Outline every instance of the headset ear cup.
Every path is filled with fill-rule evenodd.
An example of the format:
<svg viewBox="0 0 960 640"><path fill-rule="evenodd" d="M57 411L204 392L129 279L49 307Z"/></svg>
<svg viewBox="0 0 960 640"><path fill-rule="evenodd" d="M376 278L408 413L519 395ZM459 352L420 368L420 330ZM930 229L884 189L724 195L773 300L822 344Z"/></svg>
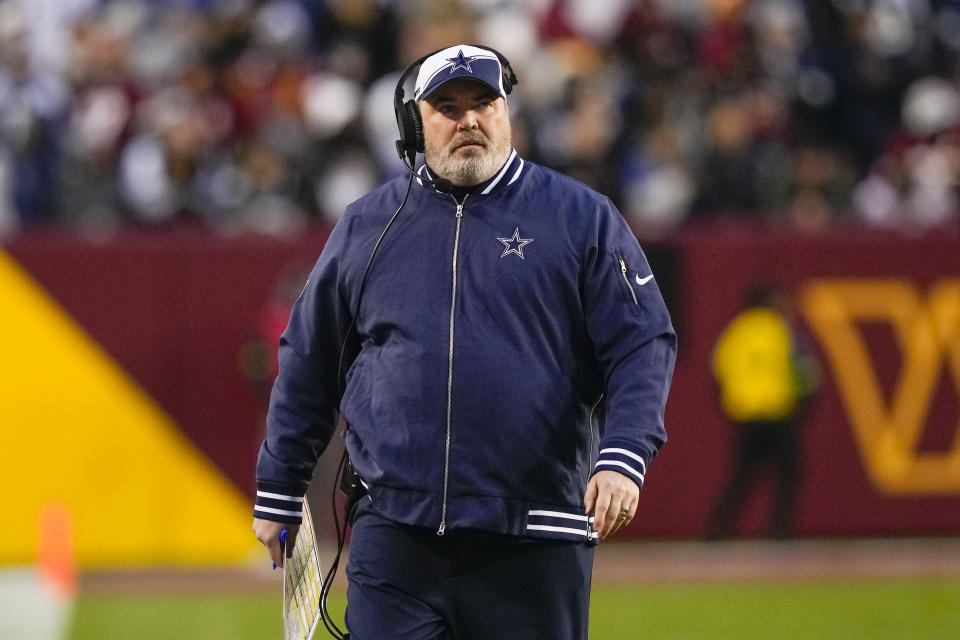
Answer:
<svg viewBox="0 0 960 640"><path fill-rule="evenodd" d="M423 123L418 105L414 100L410 100L405 103L406 119L410 124L412 132L410 142L415 145L416 151L420 153L424 152L425 147Z"/></svg>
<svg viewBox="0 0 960 640"><path fill-rule="evenodd" d="M509 64L505 59L501 59L501 65L502 69L501 78L501 82L505 93L509 95L512 92L513 84L511 76L511 71Z"/></svg>
<svg viewBox="0 0 960 640"><path fill-rule="evenodd" d="M402 160L410 153L415 142L415 133L413 124L409 122L409 117L405 102L398 100L395 103L395 112L399 135L398 146L398 151Z"/></svg>

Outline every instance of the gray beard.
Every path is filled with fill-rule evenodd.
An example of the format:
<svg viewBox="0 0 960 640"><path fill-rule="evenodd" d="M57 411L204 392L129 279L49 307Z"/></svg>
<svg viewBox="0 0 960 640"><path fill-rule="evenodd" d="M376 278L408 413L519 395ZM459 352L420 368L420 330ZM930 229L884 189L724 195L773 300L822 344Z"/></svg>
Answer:
<svg viewBox="0 0 960 640"><path fill-rule="evenodd" d="M437 175L448 179L458 186L473 186L481 183L492 177L505 163L511 151L511 137L508 130L501 140L492 141L488 140L488 146L481 151L473 153L464 157L454 157L445 149L426 141L425 157L429 166Z"/></svg>

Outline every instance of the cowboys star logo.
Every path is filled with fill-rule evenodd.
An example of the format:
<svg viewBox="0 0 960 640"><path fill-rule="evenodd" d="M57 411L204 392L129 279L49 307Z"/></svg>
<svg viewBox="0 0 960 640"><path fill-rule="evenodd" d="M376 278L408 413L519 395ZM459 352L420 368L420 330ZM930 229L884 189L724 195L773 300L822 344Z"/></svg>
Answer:
<svg viewBox="0 0 960 640"><path fill-rule="evenodd" d="M466 57L461 49L456 57L447 59L448 62L452 63L449 72L452 73L461 68L472 74L473 72L470 63L476 60L477 57Z"/></svg>
<svg viewBox="0 0 960 640"><path fill-rule="evenodd" d="M516 227L511 238L497 238L505 247L503 252L500 257L504 257L510 254L517 254L521 259L525 259L523 254L523 250L525 246L534 241L534 239L524 239L519 237L519 231Z"/></svg>

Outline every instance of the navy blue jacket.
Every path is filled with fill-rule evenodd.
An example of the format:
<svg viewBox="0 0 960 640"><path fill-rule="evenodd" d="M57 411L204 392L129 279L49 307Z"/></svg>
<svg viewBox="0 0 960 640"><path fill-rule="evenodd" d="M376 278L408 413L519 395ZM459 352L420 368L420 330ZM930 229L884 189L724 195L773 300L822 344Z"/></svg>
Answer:
<svg viewBox="0 0 960 640"><path fill-rule="evenodd" d="M335 431L337 406L348 425L345 445L377 511L394 521L444 530L467 528L515 535L589 541L595 538L582 501L587 481L596 470L611 469L631 477L641 488L647 467L666 439L663 416L675 358L675 333L645 256L627 224L608 198L561 174L521 159L514 151L501 171L460 203L418 178L402 212L385 237L372 264L362 298L358 299L360 282L374 244L404 196L407 179L396 178L350 205L332 232L293 311L279 346L280 371L271 395L266 436L258 458L256 517L298 523L304 494L318 458ZM352 319L359 339L358 355L349 363L342 400L338 403L337 362Z"/></svg>

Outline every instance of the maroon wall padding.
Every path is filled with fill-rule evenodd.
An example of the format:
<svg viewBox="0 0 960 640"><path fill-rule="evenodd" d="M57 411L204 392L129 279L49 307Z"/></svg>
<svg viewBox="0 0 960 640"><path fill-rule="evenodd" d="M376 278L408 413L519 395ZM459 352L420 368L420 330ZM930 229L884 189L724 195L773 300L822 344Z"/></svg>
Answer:
<svg viewBox="0 0 960 640"><path fill-rule="evenodd" d="M10 242L6 248L173 418L183 430L246 494L254 490L253 470L263 427L269 380L252 380L243 371L244 354L252 351L249 346L280 330L266 331L272 302L285 279L294 279L313 264L328 234L320 229L292 242L251 236L227 238L185 230L159 233L127 233L99 242L61 235L24 236Z"/></svg>
<svg viewBox="0 0 960 640"><path fill-rule="evenodd" d="M4 246L176 421L184 431L245 493L252 494L254 464L262 430L272 362L259 357L266 342L272 352L289 303L326 240L327 230L319 228L290 241L252 236L224 237L187 228L160 232L130 231L101 240L48 232L10 238ZM721 415L708 366L713 342L756 282L776 280L798 294L816 280L900 278L912 283L923 298L932 284L960 276L960 235L954 233L915 238L856 231L809 235L725 226L689 230L668 242L649 247L679 330L680 354L666 416L670 441L649 471L638 518L629 532L658 537L690 537L702 535L729 468L734 432ZM823 385L812 402L802 430L803 472L796 506L799 535L928 535L960 532L960 494L890 495L871 484L829 363L814 331L808 331L811 346L823 365ZM922 448L934 451L951 448L958 439L958 382L943 365ZM880 383L888 393L896 383L902 360L895 334L881 322L862 327ZM764 532L769 487L760 486L744 511L738 531L749 536Z"/></svg>
<svg viewBox="0 0 960 640"><path fill-rule="evenodd" d="M723 327L733 318L753 284L776 280L795 293L799 320L803 319L799 300L805 287L818 280L904 278L915 285L923 298L931 283L960 277L960 237L956 233L912 239L897 235L849 231L832 235L758 232L740 227L712 227L687 232L677 239L679 289L673 311L681 324L679 356L667 412L669 442L651 466L641 501L643 521L636 530L660 536L701 535L724 483L732 454L733 430L721 414L709 368L712 347ZM960 532L960 493L945 495L886 495L870 484L832 372L814 332L801 325L821 363L823 379L802 426L802 477L797 504L797 529L801 535L853 534L867 535L947 534ZM890 327L863 327L878 377L887 388L896 379L902 361ZM930 412L930 427L949 432L960 446L957 392L960 384L942 367L941 384ZM740 532L757 535L765 531L770 497L768 485L756 490L742 515Z"/></svg>

